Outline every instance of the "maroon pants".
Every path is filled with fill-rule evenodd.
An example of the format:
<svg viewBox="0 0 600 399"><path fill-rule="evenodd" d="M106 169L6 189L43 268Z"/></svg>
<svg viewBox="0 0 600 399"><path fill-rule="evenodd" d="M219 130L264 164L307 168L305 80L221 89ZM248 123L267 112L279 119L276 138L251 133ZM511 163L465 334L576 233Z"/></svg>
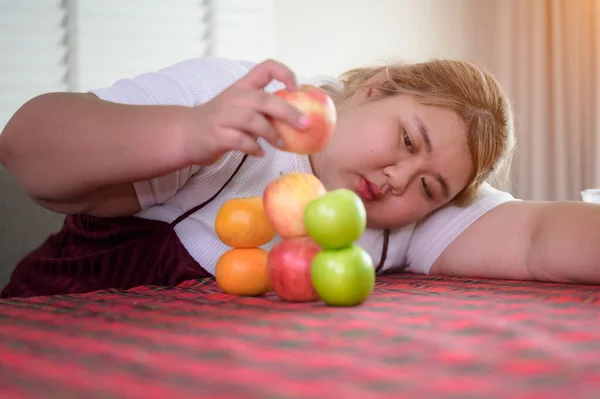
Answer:
<svg viewBox="0 0 600 399"><path fill-rule="evenodd" d="M12 275L11 280L2 292L1 297L22 297L42 295L80 293L111 288L120 288L125 289L147 284L160 285L175 285L188 279L211 276L189 254L180 241L171 224L162 222L133 217L110 219L94 217L87 215L67 216L63 227L59 232L49 237L41 246L26 257L18 264Z"/></svg>
<svg viewBox="0 0 600 399"><path fill-rule="evenodd" d="M61 231L50 236L41 246L28 255L16 266L9 283L0 294L1 298L80 293L112 288L127 289L142 285L151 285L174 286L186 280L211 276L188 252L180 241L174 229L177 224L216 198L237 173L245 161L246 155L234 172L220 190L205 202L187 211L171 223L134 217L112 218L103 218L86 215L77 215L67 216Z"/></svg>

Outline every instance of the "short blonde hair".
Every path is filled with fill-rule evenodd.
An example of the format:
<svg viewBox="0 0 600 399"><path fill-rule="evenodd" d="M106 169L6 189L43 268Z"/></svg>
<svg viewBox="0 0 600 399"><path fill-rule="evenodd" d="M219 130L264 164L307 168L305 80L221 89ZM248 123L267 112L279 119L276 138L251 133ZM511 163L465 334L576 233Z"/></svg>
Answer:
<svg viewBox="0 0 600 399"><path fill-rule="evenodd" d="M359 89L369 86L376 88L385 96L401 94L411 95L422 104L445 107L457 113L465 124L468 132L468 142L474 167L474 172L465 188L453 199L456 203L463 204L470 202L475 196L480 185L501 168L510 162L514 145L514 120L512 107L497 81L492 74L472 62L452 60L432 60L427 62L408 64L395 63L390 65L360 68L350 70L341 75L340 79L344 85L344 91L341 95L341 101L354 95ZM381 74L382 79L371 79Z"/></svg>

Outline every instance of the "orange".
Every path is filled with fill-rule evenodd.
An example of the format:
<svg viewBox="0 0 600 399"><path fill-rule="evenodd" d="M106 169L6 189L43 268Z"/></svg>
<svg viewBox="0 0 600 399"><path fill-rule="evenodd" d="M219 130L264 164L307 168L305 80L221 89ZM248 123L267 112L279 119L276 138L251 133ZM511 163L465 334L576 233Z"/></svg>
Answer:
<svg viewBox="0 0 600 399"><path fill-rule="evenodd" d="M215 276L217 284L225 293L243 296L259 296L271 290L271 288L268 276L267 265L268 252L260 248L234 248L224 253L219 259L216 264L215 271Z"/></svg>
<svg viewBox="0 0 600 399"><path fill-rule="evenodd" d="M273 227L267 217L264 209L262 197L250 197L246 198L236 198L228 200L222 205L215 218L215 231L220 240L227 245L236 248L253 248L261 246L267 243L273 239L276 233Z"/></svg>

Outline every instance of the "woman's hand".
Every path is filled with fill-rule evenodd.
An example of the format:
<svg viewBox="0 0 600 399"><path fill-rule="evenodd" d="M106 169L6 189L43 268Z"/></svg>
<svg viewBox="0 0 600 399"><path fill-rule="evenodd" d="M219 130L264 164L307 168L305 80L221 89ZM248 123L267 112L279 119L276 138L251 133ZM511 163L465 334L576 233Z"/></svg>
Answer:
<svg viewBox="0 0 600 399"><path fill-rule="evenodd" d="M287 66L272 60L267 60L254 68L247 74L210 101L193 108L183 127L184 140L186 144L187 158L191 164L206 165L213 163L224 153L231 151L241 151L248 154L258 156L265 155L256 140L262 138L274 146L280 146L281 139L269 120L271 118L280 120L301 130L308 127L308 119L300 111L280 97L266 92L262 89L274 79L284 83L288 90L299 90L293 73Z"/></svg>

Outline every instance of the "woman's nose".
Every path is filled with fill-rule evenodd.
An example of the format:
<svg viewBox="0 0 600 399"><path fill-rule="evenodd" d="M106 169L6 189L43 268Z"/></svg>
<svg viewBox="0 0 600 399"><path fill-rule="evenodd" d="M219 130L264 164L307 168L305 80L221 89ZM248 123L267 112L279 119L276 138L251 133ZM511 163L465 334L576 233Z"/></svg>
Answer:
<svg viewBox="0 0 600 399"><path fill-rule="evenodd" d="M393 194L398 195L402 194L407 188L415 172L411 166L402 164L404 165L397 165L385 167L382 171L387 178Z"/></svg>

